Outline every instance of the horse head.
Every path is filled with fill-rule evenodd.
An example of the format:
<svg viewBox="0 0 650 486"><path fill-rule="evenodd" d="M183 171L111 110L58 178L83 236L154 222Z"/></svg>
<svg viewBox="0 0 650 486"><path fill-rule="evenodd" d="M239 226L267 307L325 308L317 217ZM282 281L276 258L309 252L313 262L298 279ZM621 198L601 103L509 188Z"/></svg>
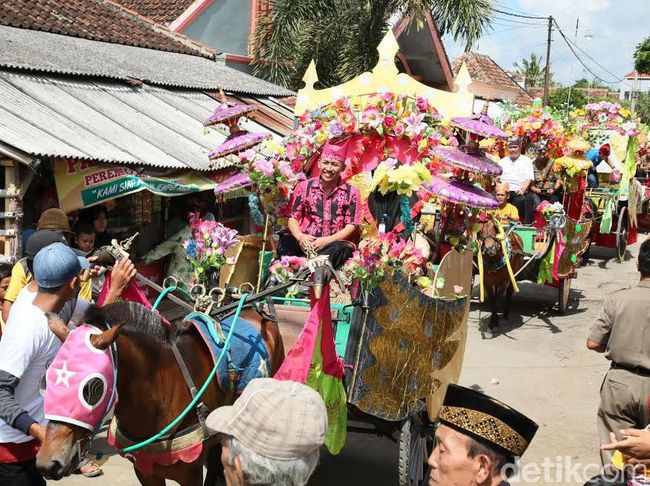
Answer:
<svg viewBox="0 0 650 486"><path fill-rule="evenodd" d="M117 338L124 324L118 325L102 331L96 327L84 324L70 331L58 315L49 312L47 316L50 329L64 343L47 371L44 406L45 418L49 421L46 429L45 436L36 460L37 467L45 478L57 480L68 475L77 468L80 461L88 450L90 437L93 431L100 426L103 419L116 400L115 382L116 378L116 365L115 358L110 348Z"/></svg>
<svg viewBox="0 0 650 486"><path fill-rule="evenodd" d="M495 223L493 219L490 219L481 225L481 229L478 235L480 241L482 242L483 254L491 258L500 257L502 250L498 235L498 231Z"/></svg>

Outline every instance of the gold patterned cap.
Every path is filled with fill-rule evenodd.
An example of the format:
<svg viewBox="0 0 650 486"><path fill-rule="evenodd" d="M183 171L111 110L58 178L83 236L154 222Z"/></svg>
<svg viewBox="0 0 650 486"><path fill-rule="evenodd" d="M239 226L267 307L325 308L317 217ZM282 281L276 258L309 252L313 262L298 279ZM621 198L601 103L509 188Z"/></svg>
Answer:
<svg viewBox="0 0 650 486"><path fill-rule="evenodd" d="M484 394L468 388L450 384L447 391L439 417L441 423L492 447L508 456L522 456L532 440L538 428L537 424L527 417L503 403Z"/></svg>

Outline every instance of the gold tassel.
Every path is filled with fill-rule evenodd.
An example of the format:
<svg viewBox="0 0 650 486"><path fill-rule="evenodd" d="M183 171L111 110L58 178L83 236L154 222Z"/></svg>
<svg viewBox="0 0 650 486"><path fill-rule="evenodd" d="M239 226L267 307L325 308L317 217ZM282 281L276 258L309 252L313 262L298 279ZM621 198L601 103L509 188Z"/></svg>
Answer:
<svg viewBox="0 0 650 486"><path fill-rule="evenodd" d="M480 302L484 302L484 268L482 254L482 249L480 240L478 238L476 239L478 251L478 259L477 257L478 264L479 282L480 298Z"/></svg>
<svg viewBox="0 0 650 486"><path fill-rule="evenodd" d="M500 239L501 243L502 250L508 272L513 288L514 292L518 293L519 291L510 263L509 257L507 252L507 248L505 238L506 238L502 226L499 222L495 220L497 226L498 232L498 238Z"/></svg>

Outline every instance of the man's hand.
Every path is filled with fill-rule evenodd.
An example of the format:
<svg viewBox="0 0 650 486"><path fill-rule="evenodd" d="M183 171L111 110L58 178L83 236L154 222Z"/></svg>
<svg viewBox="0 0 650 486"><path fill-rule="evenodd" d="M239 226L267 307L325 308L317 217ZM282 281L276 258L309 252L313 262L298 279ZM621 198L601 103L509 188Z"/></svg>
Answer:
<svg viewBox="0 0 650 486"><path fill-rule="evenodd" d="M298 238L297 239L300 246L303 250L307 250L308 247L313 245L316 240L316 237L304 233Z"/></svg>
<svg viewBox="0 0 650 486"><path fill-rule="evenodd" d="M28 433L33 437L40 443L42 444L44 442L45 436L45 428L41 425L39 423L35 423L30 426Z"/></svg>
<svg viewBox="0 0 650 486"><path fill-rule="evenodd" d="M332 242L330 238L328 237L321 237L317 238L313 241L312 246L316 251L320 251L326 246Z"/></svg>
<svg viewBox="0 0 650 486"><path fill-rule="evenodd" d="M614 433L610 433L610 443L601 446L601 450L619 450L625 456L632 458L629 462L633 464L639 464L643 461L650 459L650 430L644 429L640 430L636 429L621 430L622 439L617 441Z"/></svg>
<svg viewBox="0 0 650 486"><path fill-rule="evenodd" d="M137 272L135 266L131 260L125 258L125 259L118 261L113 267L111 274L111 285L107 296L104 305L119 301L131 281L135 276Z"/></svg>
<svg viewBox="0 0 650 486"><path fill-rule="evenodd" d="M515 193L518 195L522 196L527 192L525 188L523 187L522 187Z"/></svg>

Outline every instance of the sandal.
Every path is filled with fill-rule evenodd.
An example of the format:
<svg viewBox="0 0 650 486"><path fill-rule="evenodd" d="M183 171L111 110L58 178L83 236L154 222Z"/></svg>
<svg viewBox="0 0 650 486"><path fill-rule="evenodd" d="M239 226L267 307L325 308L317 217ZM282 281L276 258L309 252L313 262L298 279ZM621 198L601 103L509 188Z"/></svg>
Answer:
<svg viewBox="0 0 650 486"><path fill-rule="evenodd" d="M99 476L103 474L103 472L100 466L91 460L85 460L80 463L78 469L73 473L78 474L82 474L84 477L91 478Z"/></svg>

